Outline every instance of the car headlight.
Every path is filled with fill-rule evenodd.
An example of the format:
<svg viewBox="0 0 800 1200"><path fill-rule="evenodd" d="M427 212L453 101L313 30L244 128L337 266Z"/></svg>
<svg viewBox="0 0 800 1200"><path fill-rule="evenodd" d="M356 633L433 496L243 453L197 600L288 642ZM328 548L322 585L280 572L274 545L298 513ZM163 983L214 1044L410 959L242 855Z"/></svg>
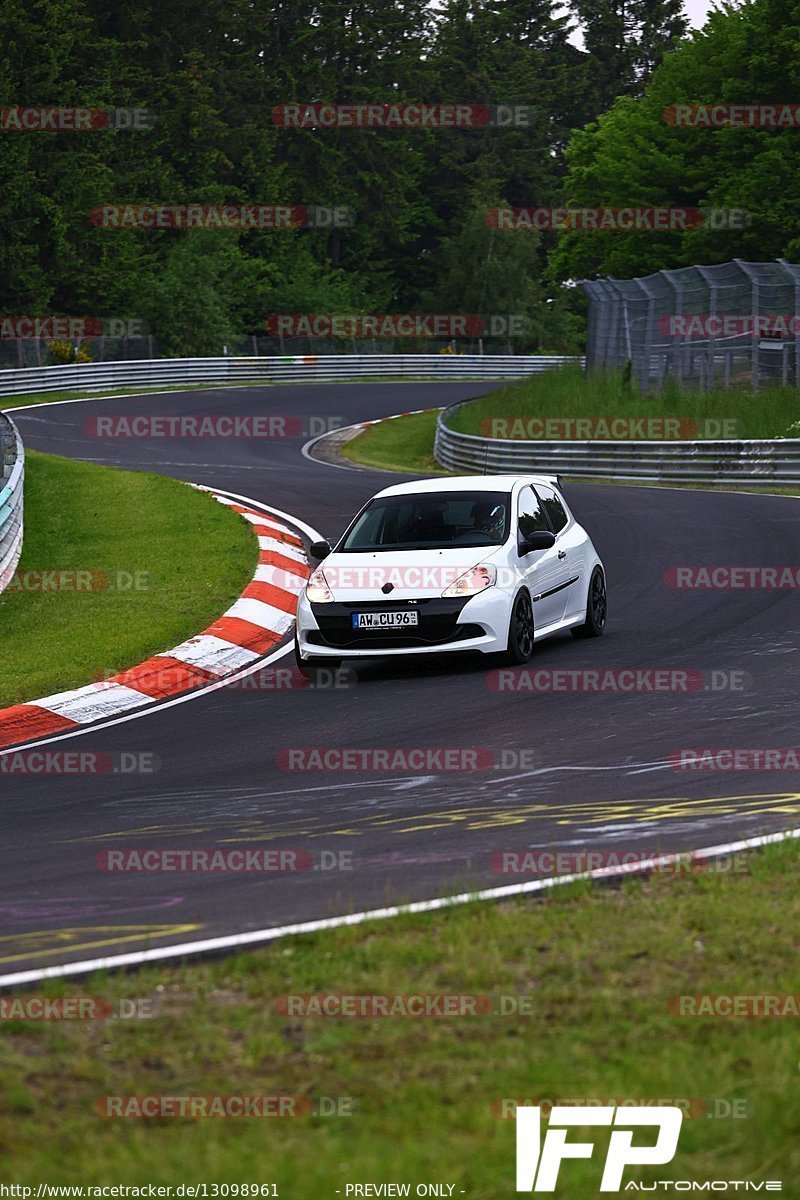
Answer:
<svg viewBox="0 0 800 1200"><path fill-rule="evenodd" d="M329 587L323 571L321 567L317 567L312 573L307 581L306 590L306 596L310 603L326 603L334 601L334 596Z"/></svg>
<svg viewBox="0 0 800 1200"><path fill-rule="evenodd" d="M442 592L442 596L450 598L461 598L475 595L496 584L497 574L496 566L481 564L472 568L460 576Z"/></svg>

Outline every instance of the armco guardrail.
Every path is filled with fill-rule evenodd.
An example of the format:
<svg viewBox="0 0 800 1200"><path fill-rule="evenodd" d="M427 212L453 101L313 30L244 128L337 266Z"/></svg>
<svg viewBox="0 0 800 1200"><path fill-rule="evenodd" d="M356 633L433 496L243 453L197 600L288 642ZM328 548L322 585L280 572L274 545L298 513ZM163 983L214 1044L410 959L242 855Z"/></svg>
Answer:
<svg viewBox="0 0 800 1200"><path fill-rule="evenodd" d="M352 355L170 359L97 363L0 371L0 396L66 390L90 391L111 388L163 386L197 383L255 382L273 383L324 382L363 378L506 379L523 378L568 363L582 363L583 359L564 356L449 355L448 354Z"/></svg>
<svg viewBox="0 0 800 1200"><path fill-rule="evenodd" d="M16 427L8 417L0 412L0 593L7 587L13 576L22 550L23 526L24 449Z"/></svg>
<svg viewBox="0 0 800 1200"><path fill-rule="evenodd" d="M437 422L434 455L442 466L471 473L496 473L524 471L539 471L576 478L611 478L644 482L755 483L783 486L800 485L800 439L782 439L771 441L555 441L491 439L457 432L448 427L447 420L460 405L454 405L442 412Z"/></svg>

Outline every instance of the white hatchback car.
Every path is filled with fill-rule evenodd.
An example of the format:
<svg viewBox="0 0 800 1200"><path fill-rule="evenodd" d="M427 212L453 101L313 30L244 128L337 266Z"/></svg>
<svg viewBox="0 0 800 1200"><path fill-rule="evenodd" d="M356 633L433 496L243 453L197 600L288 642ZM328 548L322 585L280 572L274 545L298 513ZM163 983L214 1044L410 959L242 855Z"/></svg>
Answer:
<svg viewBox="0 0 800 1200"><path fill-rule="evenodd" d="M314 570L298 602L295 650L300 669L337 665L339 660L471 651L503 654L508 662L520 664L530 660L535 641L567 628L580 637L600 637L606 622L607 605L605 571L588 534L575 520L562 494L557 475L439 477L387 487L361 509L333 550L326 541L312 544L311 554L324 562Z"/></svg>

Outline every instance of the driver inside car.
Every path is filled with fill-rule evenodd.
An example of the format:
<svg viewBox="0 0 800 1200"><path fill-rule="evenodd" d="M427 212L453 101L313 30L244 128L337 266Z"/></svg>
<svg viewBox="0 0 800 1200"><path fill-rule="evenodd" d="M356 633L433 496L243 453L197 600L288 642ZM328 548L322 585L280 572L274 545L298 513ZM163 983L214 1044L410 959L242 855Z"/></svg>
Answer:
<svg viewBox="0 0 800 1200"><path fill-rule="evenodd" d="M485 501L477 501L472 507L470 515L474 522L474 527L476 531L484 532L499 544L502 540L505 523L505 511L503 505Z"/></svg>

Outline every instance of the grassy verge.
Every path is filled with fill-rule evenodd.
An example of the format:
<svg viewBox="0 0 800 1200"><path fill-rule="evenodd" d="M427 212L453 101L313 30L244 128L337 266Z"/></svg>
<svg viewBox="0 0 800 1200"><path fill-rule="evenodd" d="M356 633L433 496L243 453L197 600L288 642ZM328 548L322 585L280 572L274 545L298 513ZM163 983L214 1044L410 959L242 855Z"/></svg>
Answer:
<svg viewBox="0 0 800 1200"><path fill-rule="evenodd" d="M0 705L8 705L90 682L99 675L129 667L201 630L229 606L252 575L257 558L257 545L245 523L204 493L164 477L75 462L29 451L26 458L25 539L15 587L0 596L0 624L3 652L0 662ZM39 589L38 573L57 571L69 573L43 581Z"/></svg>
<svg viewBox="0 0 800 1200"><path fill-rule="evenodd" d="M338 449L341 456L358 464L407 473L432 474L455 474L444 470L432 455L436 421L440 409L396 418L370 426ZM476 433L481 429L481 423L497 416L514 418L532 416L528 397L517 396L512 401L496 400L515 389L503 389L473 401L449 418L451 427L461 432ZM797 495L797 489L749 482L740 484L718 485L693 482L684 486L702 490L766 491L772 494ZM668 483L611 480L617 486L675 487L680 485ZM577 404L569 406L570 416L587 416L601 412L600 400L596 397L593 412L580 411ZM795 414L800 411L800 396L793 389L790 397L781 398L787 402L790 398L795 406ZM562 379L568 372L554 371L547 376L547 380ZM538 415L559 416L557 409L544 408ZM648 414L639 404L635 415ZM745 436L769 436L763 433L749 433ZM738 419L716 415L713 419ZM748 394L751 403L755 403L753 392ZM596 482L606 481L603 476L598 476ZM538 377L531 382L536 383L545 377ZM794 414L784 413L787 419ZM759 404L763 393L758 393Z"/></svg>
<svg viewBox="0 0 800 1200"><path fill-rule="evenodd" d="M332 1197L349 1182L408 1182L448 1182L473 1200L497 1200L514 1195L514 1122L496 1117L501 1098L676 1100L689 1109L674 1162L665 1168L629 1168L626 1179L783 1179L784 1195L796 1195L800 1166L793 1099L798 1077L797 1019L685 1018L670 1010L670 997L685 994L774 994L794 991L800 936L795 895L800 849L791 842L749 857L742 872L653 877L615 889L581 885L555 890L543 899L476 905L291 939L246 956L45 987L48 994L144 1000L153 1007L151 1019L68 1022L4 1021L0 1027L0 1176L18 1181L125 1182L276 1182L281 1198ZM96 1101L108 1095L273 1095L281 1093L349 1106L351 1115L264 1120L100 1117ZM313 993L490 995L509 1013L457 1018L315 1018L280 1015L278 997ZM593 1161L564 1164L555 1200L596 1197L604 1134L583 1132L599 1144Z"/></svg>
<svg viewBox="0 0 800 1200"><path fill-rule="evenodd" d="M425 414L415 414L390 420L370 427L339 448L339 455L361 465L407 473L448 475L461 473L444 469L435 459L432 452L436 418ZM583 478L579 482L605 483L609 486L626 487L671 488L681 486L695 490L765 492L771 494L798 495L797 489L745 481L740 485L719 485L695 482L685 484L661 483L655 481L615 480L599 476L593 479Z"/></svg>
<svg viewBox="0 0 800 1200"><path fill-rule="evenodd" d="M571 419L578 418L673 418L683 423L684 435L690 439L798 437L799 430L789 428L800 419L800 395L795 387L769 386L756 392L744 386L706 390L679 387L670 381L660 392L642 396L634 386L625 384L622 371L596 372L586 376L579 367L571 366L553 370L494 391L457 410L449 420L450 427L459 432L491 436L491 421L496 418L524 421L530 417ZM522 427L510 425L509 436L523 438L529 436Z"/></svg>
<svg viewBox="0 0 800 1200"><path fill-rule="evenodd" d="M433 457L433 446L436 422L440 409L390 419L368 427L354 438L342 445L340 452L342 456L358 464L388 470L434 474L448 474Z"/></svg>

